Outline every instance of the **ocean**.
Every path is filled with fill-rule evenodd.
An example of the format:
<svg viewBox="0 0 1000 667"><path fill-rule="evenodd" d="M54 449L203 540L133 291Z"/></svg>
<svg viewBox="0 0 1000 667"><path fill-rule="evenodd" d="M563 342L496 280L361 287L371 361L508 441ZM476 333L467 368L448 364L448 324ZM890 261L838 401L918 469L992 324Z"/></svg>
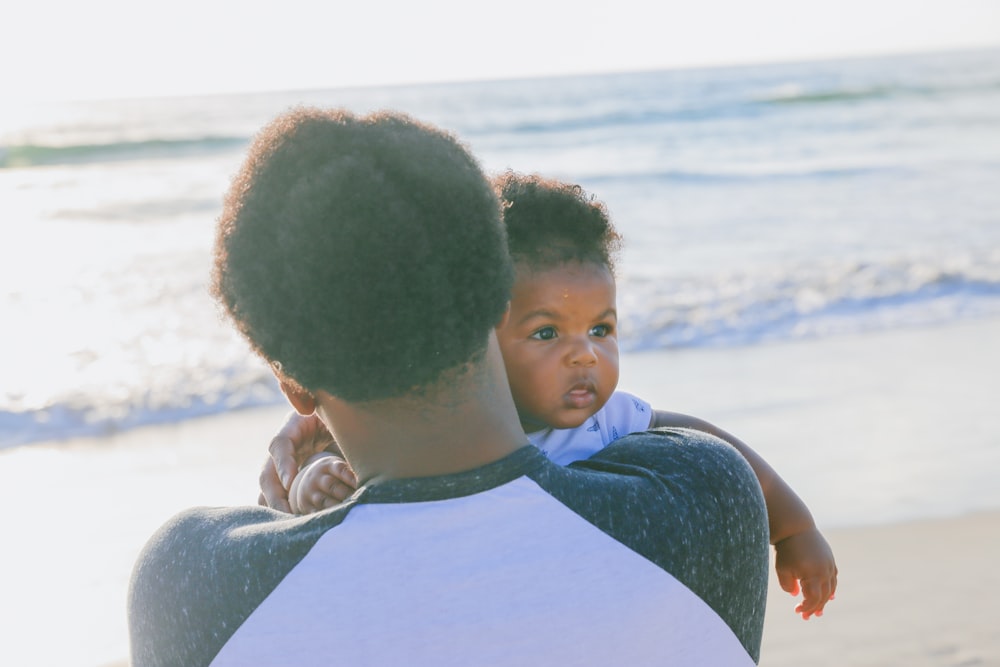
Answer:
<svg viewBox="0 0 1000 667"><path fill-rule="evenodd" d="M221 320L205 290L213 225L226 187L255 131L274 115L296 105L337 106L360 112L391 107L450 130L469 145L487 171L537 172L579 183L607 204L627 243L619 268L624 351L710 346L741 346L997 316L1000 304L1000 51L981 51L871 59L491 82L159 99L97 101L4 108L0 113L0 370L0 447L129 428L282 401L267 370Z"/></svg>
<svg viewBox="0 0 1000 667"><path fill-rule="evenodd" d="M0 486L9 534L29 538L0 556L7 600L0 613L10 664L118 664L126 653L123 610L128 574L141 545L161 521L189 504L254 502L257 465L285 404L269 371L222 318L206 291L214 226L224 193L255 131L274 116L295 105L400 110L456 133L492 173L511 168L577 182L606 203L627 244L618 265L624 388L656 400L655 407L692 412L738 434L765 456L806 500L823 528L951 515L1000 507L1000 425L995 404L1000 395L1000 49L848 60L435 85L0 106ZM38 516L59 517L59 531L39 530Z"/></svg>

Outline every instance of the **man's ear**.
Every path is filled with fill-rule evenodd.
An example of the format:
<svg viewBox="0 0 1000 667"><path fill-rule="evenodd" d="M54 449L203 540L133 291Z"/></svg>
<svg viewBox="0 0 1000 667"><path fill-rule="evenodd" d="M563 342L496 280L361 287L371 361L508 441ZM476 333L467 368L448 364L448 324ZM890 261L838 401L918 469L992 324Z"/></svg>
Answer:
<svg viewBox="0 0 1000 667"><path fill-rule="evenodd" d="M279 378L279 384L282 391L291 405L300 415L307 416L311 415L315 412L316 406L316 401L314 396L296 383L286 381Z"/></svg>
<svg viewBox="0 0 1000 667"><path fill-rule="evenodd" d="M503 315L499 321L495 326L495 330L499 330L505 327L509 320L511 307L510 301L508 301Z"/></svg>

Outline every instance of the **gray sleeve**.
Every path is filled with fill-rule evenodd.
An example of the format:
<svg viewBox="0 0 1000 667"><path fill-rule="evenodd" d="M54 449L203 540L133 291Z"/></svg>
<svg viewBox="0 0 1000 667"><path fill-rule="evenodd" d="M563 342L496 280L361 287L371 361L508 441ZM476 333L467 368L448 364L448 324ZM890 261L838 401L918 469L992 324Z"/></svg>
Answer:
<svg viewBox="0 0 1000 667"><path fill-rule="evenodd" d="M536 481L565 505L620 542L665 569L711 606L727 623L756 662L759 658L768 578L769 538L767 516L761 489L752 469L735 449L713 436L685 429L658 429L623 437L589 459L561 469L552 465L541 470Z"/></svg>
<svg viewBox="0 0 1000 667"><path fill-rule="evenodd" d="M128 615L131 667L190 667L207 666L242 623L305 555L322 533L340 521L347 512L328 513L321 518L295 517L258 507L220 509L200 508L180 514L162 527L146 544L133 570L128 599Z"/></svg>

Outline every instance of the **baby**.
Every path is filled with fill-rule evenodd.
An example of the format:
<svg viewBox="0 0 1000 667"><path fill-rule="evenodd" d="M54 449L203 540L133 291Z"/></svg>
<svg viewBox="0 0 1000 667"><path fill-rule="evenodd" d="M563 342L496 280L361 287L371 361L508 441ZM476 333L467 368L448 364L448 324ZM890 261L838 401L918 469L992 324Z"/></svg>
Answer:
<svg viewBox="0 0 1000 667"><path fill-rule="evenodd" d="M645 400L617 390L619 363L614 257L621 243L604 205L586 194L579 186L508 172L493 180L501 203L516 275L508 314L496 329L514 401L527 438L553 461L565 465L586 458L625 434L660 427L683 427L710 433L728 442L742 453L757 475L766 502L779 582L784 591L804 597L795 609L805 619L821 615L837 586L837 570L831 548L818 530L806 505L761 457L740 440L705 421L685 415L653 409ZM275 439L291 443L298 457L327 447L308 459L288 487L289 505L295 513L309 513L337 504L354 492L355 477L317 418L297 417L290 420Z"/></svg>

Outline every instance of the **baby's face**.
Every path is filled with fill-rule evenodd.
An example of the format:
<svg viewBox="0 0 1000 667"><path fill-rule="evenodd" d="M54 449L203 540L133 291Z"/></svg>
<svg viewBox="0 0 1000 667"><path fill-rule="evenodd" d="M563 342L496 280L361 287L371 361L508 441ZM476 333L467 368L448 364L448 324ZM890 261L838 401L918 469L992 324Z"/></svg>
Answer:
<svg viewBox="0 0 1000 667"><path fill-rule="evenodd" d="M514 400L524 429L528 433L548 427L571 428L579 426L605 404L617 385L619 374L615 280L608 268L598 264L569 262L548 269L532 270L518 264L509 317L497 334Z"/></svg>

